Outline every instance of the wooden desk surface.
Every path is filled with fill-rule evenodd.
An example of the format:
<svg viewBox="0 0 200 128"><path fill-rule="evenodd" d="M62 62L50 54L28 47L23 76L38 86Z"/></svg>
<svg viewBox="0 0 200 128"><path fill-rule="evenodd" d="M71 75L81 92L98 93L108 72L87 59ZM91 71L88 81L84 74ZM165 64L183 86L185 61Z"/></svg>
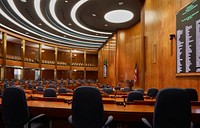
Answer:
<svg viewBox="0 0 200 128"><path fill-rule="evenodd" d="M141 118L144 117L148 119L152 119L154 110L154 106L150 105L134 105L132 104L124 106L123 105L111 104L104 104L104 110L106 118L109 115L113 115L114 119L114 120L123 121L141 121ZM67 119L70 114L71 116L71 104L66 103L62 102L46 101L28 100L27 103L29 107L31 115L37 115L43 113L52 118L62 118ZM200 122L200 106L192 106L192 121L195 122ZM0 99L0 105L1 103L1 97Z"/></svg>
<svg viewBox="0 0 200 128"><path fill-rule="evenodd" d="M106 97L102 97L102 100L105 101L110 101L123 102L125 100L126 102L127 98L124 99L123 97L116 97L116 98L112 96L108 96ZM32 94L26 93L26 97L29 98L31 97L36 98L43 98L43 94ZM57 95L57 98L68 100L72 100L72 95ZM144 101L149 101L152 102L150 101L155 102L155 99L144 99Z"/></svg>
<svg viewBox="0 0 200 128"><path fill-rule="evenodd" d="M134 105L132 104L124 106L123 105L109 104L104 104L104 111L106 116L111 115L113 115L114 119L114 120L123 121L141 121L141 118L144 117L148 119L152 119L153 118L154 106L148 105ZM71 115L71 104L61 102L57 102L39 101L30 101L32 100L28 101L28 105L32 114L36 115L42 113L44 113L51 117L66 118L70 115ZM192 118L193 122L200 122L200 106L192 106Z"/></svg>

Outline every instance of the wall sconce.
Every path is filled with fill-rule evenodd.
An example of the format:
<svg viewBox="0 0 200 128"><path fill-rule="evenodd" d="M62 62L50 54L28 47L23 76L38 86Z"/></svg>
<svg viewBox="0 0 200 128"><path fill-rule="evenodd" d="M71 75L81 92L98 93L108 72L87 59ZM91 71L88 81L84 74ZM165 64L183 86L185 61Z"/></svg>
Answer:
<svg viewBox="0 0 200 128"><path fill-rule="evenodd" d="M175 38L175 34L170 34L169 39L170 37L170 47L171 57L173 54L173 39Z"/></svg>
<svg viewBox="0 0 200 128"><path fill-rule="evenodd" d="M170 34L170 40L173 40L175 38L175 34Z"/></svg>

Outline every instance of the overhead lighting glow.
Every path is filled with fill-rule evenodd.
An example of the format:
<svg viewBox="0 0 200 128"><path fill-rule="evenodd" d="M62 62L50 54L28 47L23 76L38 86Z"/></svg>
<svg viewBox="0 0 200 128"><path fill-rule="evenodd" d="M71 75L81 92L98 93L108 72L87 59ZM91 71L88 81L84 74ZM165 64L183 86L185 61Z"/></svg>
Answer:
<svg viewBox="0 0 200 128"><path fill-rule="evenodd" d="M72 29L66 26L61 22L60 21L56 15L55 10L55 5L57 1L58 0L51 0L49 6L49 10L51 15L57 23L66 29L75 33L79 33L78 34L90 37L100 38L104 38L102 39L97 39L93 41L96 41L105 42L105 39L109 38L106 36L97 36L84 33L79 32ZM78 38L85 39L85 40L88 38L83 38L68 34L70 36ZM92 40L91 38L90 40Z"/></svg>
<svg viewBox="0 0 200 128"><path fill-rule="evenodd" d="M19 24L16 22L11 18L3 12L3 9L2 11L0 7L0 10L1 14L13 23L20 27L21 28L27 31L28 32L41 36L41 37L56 41L57 42L67 43L73 45L80 45L87 46L85 45L90 46L92 44L99 45L103 45L100 43L88 42L75 40L69 39L66 40L68 40L73 41L78 43L73 43L68 41L68 42L55 39L39 34L38 33L31 30L25 27L20 24ZM19 11L15 5L13 0L8 0L9 5L10 5L16 14L20 17L26 22L32 26L45 33L53 36L56 37L64 39L66 38L59 36L56 35L46 31L36 26L26 19ZM79 43L83 43L84 44L79 44ZM40 0L35 0L38 1ZM44 41L46 40L41 40Z"/></svg>
<svg viewBox="0 0 200 128"><path fill-rule="evenodd" d="M25 0L21 0L21 2L28 2Z"/></svg>
<svg viewBox="0 0 200 128"><path fill-rule="evenodd" d="M91 15L94 17L96 17L96 14L94 13Z"/></svg>
<svg viewBox="0 0 200 128"><path fill-rule="evenodd" d="M35 10L37 14L44 23L50 27L58 32L62 33L63 34L69 35L69 36L76 37L73 35L71 35L68 33L64 32L57 28L51 25L45 18L42 13L40 6L41 0L34 0L34 4ZM68 38L69 41L78 42L88 44L96 44L94 42L84 41L76 40ZM64 39L63 37L59 37L59 38L63 38ZM79 38L81 38L80 36Z"/></svg>
<svg viewBox="0 0 200 128"><path fill-rule="evenodd" d="M121 5L125 4L122 2L117 3L120 5Z"/></svg>
<svg viewBox="0 0 200 128"><path fill-rule="evenodd" d="M131 12L127 10L115 10L111 11L105 14L104 18L109 22L114 23L124 23L130 21L134 16L135 15Z"/></svg>
<svg viewBox="0 0 200 128"><path fill-rule="evenodd" d="M44 42L47 42L47 41L44 41L38 38L33 37L28 35L25 35L25 34L15 30L4 25L0 23L0 27L5 28L10 31L11 31L20 35L22 35L31 39L33 39ZM66 46L74 48L84 48L84 46L77 46L65 44L66 45L63 44L61 44L59 45ZM87 47L87 49L96 50L98 50L98 48L92 47L94 48ZM48 44L49 43L53 44L57 44L58 43L48 41ZM2 11L0 8L0 13Z"/></svg>
<svg viewBox="0 0 200 128"><path fill-rule="evenodd" d="M39 35L39 36L47 38L51 40L53 40L57 42L60 42L65 43L66 46L70 46L71 48L71 45L76 45L76 44L67 45L66 42L64 42L62 42L62 41L50 38L44 36L32 31L29 29L21 25L16 22L2 11L0 7L0 12L3 16L14 24L23 29L30 32L31 33L36 34L34 35ZM45 42L46 42L46 41L36 38L29 36L14 30L8 27L1 24L0 25L1 26L5 28L21 35L26 36L30 38L31 38ZM85 47L83 46L88 47L99 47L97 46L85 45L83 44L79 45L77 44L77 47ZM57 43L51 42L48 43L56 44ZM69 43L71 42L68 42L67 43L71 44Z"/></svg>
<svg viewBox="0 0 200 128"><path fill-rule="evenodd" d="M76 13L79 7L88 1L89 0L80 0L80 1L76 3L74 7L72 8L71 13L71 17L75 24L84 29L88 31L96 33L103 34L111 35L113 33L108 32L96 31L92 29L86 27L79 23L76 17Z"/></svg>

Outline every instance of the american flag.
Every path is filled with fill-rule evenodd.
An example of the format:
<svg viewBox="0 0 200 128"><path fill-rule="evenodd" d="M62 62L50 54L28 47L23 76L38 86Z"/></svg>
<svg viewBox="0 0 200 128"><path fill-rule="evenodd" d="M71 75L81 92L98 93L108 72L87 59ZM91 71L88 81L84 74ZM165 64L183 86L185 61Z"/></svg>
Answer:
<svg viewBox="0 0 200 128"><path fill-rule="evenodd" d="M134 75L134 83L135 85L138 79L138 68L137 64L135 64Z"/></svg>

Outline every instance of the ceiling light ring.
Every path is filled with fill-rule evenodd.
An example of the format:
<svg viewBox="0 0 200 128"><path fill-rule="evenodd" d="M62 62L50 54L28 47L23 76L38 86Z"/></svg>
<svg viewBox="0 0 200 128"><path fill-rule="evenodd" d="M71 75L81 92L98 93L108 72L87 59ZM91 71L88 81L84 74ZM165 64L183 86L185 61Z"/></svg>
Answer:
<svg viewBox="0 0 200 128"><path fill-rule="evenodd" d="M104 15L104 19L109 22L112 23L119 24L128 22L132 20L134 16L134 15L131 11L123 9L118 9L116 10L112 10L108 12Z"/></svg>
<svg viewBox="0 0 200 128"><path fill-rule="evenodd" d="M22 25L16 22L14 21L16 20L14 20L10 17L2 10L1 9L0 7L0 13L7 19L14 24L23 29L24 29L24 30L39 36L42 37L47 38L51 40L53 40L57 42L61 42L66 43L66 41L57 40L54 38L49 38L51 37L41 35L36 32L32 31L33 30L26 28L28 27L25 27ZM75 45L82 44L80 43L75 42L78 44L71 43L73 42L68 42L68 44ZM92 44L85 45L87 44L83 45L83 44L81 45L90 47ZM99 47L103 44L97 43L99 44L98 48ZM43 39L42 41L44 41Z"/></svg>
<svg viewBox="0 0 200 128"><path fill-rule="evenodd" d="M101 43L90 42L75 40L67 38L67 39L63 37L59 36L56 35L46 31L40 28L33 24L22 15L19 11L15 5L13 0L8 0L8 2L10 6L17 15L26 22L32 26L40 31L42 31L42 32L52 36L54 37L54 39L50 37L48 37L48 39L53 40L56 38L59 38L59 40L54 40L56 41L60 41L61 39L64 40L68 40L66 41L71 42L71 45L75 45L74 44L73 42L80 44L87 44L92 45L90 44L95 45L95 44L99 45ZM25 26L27 27L22 27L23 25L21 27L21 25L17 23L13 23L15 24L21 28L27 31L29 31L29 32L42 37L45 38L48 36L43 36L44 34L41 35L40 33L39 35L37 34L41 32L38 32L30 31L31 28L29 29L26 28L30 28L24 24L24 26ZM4 7L17 21L21 22L21 24L23 24L20 20L15 17L12 13L9 12L11 11L8 11L8 10L4 5ZM14 20L11 20L11 22L14 22ZM2 13L4 13L3 10ZM10 19L12 19L11 17Z"/></svg>
<svg viewBox="0 0 200 128"><path fill-rule="evenodd" d="M57 45L58 43L53 42L49 42L48 40L48 42L44 40L34 37L27 35L25 35L25 34L18 31L12 29L0 23L0 25L2 28L6 28L8 30L13 31L13 32L23 36L26 37L31 38L29 39L34 39L39 41L48 43L55 44ZM86 47L82 47L80 46L78 47L76 44L75 46L70 44L71 45L65 44L67 43L62 43L61 45L61 43L58 45L65 46L66 46L70 48L84 48ZM93 48L95 47L89 48L87 46L87 50L88 49L98 50L98 48Z"/></svg>
<svg viewBox="0 0 200 128"><path fill-rule="evenodd" d="M51 0L49 6L49 11L51 15L57 23L66 29L68 29L70 31L74 32L74 33L86 36L91 37L102 38L106 39L104 38L108 39L108 36L100 36L92 35L80 32L77 31L68 27L61 22L57 17L56 13L55 12L55 5L57 1L58 0Z"/></svg>
<svg viewBox="0 0 200 128"><path fill-rule="evenodd" d="M84 26L80 23L78 21L76 17L77 10L84 4L90 0L80 0L80 1L76 3L73 7L71 11L71 17L73 21L75 24L83 29L88 30L86 31L94 32L96 35L96 33L101 34L111 35L114 33L108 32L96 31L92 29L88 28Z"/></svg>

